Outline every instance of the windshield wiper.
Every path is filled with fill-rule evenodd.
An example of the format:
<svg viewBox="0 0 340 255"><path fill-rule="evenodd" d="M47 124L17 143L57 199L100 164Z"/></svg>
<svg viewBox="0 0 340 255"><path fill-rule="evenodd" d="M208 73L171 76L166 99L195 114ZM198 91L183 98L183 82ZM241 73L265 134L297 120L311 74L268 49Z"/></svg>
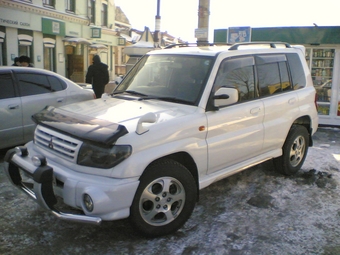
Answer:
<svg viewBox="0 0 340 255"><path fill-rule="evenodd" d="M138 101L153 99L163 100L166 101L180 103L188 104L192 105L195 104L191 101L190 101L183 99L175 97L167 97L155 96L149 95L151 96L147 96L139 98Z"/></svg>
<svg viewBox="0 0 340 255"><path fill-rule="evenodd" d="M131 90L127 90L123 92L127 93L140 96L146 96L148 95L135 91Z"/></svg>

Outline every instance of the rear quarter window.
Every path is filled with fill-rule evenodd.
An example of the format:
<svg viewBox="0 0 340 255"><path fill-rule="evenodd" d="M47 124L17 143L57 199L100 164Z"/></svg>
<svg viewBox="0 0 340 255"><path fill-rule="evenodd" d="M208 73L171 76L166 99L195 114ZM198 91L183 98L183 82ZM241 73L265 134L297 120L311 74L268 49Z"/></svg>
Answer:
<svg viewBox="0 0 340 255"><path fill-rule="evenodd" d="M56 77L50 76L48 76L48 78L52 92L59 91L66 89L67 86L64 81L63 81Z"/></svg>
<svg viewBox="0 0 340 255"><path fill-rule="evenodd" d="M290 53L286 54L289 64L291 74L292 78L293 86L295 90L298 89L302 88L306 86L306 79L302 64L298 54L294 53Z"/></svg>

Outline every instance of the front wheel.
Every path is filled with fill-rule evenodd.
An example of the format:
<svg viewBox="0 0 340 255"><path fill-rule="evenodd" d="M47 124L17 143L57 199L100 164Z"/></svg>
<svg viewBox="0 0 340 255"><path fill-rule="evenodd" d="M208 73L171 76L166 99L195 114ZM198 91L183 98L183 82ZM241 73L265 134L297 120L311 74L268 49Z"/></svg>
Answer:
<svg viewBox="0 0 340 255"><path fill-rule="evenodd" d="M309 143L309 135L307 130L304 126L298 125L294 125L289 132L285 142L282 148L283 152L282 156L274 159L274 164L276 169L280 172L286 175L292 175L298 172L298 171L302 166L306 157L308 151Z"/></svg>
<svg viewBox="0 0 340 255"><path fill-rule="evenodd" d="M172 233L179 229L187 220L190 216L195 206L197 197L197 187L194 179L192 175L184 166L173 160L163 160L149 166L140 178L140 184L135 195L130 211L130 219L135 228L144 235L150 237L156 237Z"/></svg>

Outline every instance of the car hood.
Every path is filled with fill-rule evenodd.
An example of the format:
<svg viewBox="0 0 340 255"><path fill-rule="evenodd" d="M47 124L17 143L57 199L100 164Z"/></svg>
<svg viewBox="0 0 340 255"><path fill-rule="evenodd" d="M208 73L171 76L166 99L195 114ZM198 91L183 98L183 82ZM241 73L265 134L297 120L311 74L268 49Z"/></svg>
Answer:
<svg viewBox="0 0 340 255"><path fill-rule="evenodd" d="M198 107L162 101L154 99L142 100L138 100L134 98L120 99L122 98L102 98L68 105L59 108L47 107L42 111L36 114L32 117L36 123L70 135L77 138L106 144L107 145L114 143L120 137L130 132L134 132L141 134L147 131L149 126L189 114L195 111Z"/></svg>

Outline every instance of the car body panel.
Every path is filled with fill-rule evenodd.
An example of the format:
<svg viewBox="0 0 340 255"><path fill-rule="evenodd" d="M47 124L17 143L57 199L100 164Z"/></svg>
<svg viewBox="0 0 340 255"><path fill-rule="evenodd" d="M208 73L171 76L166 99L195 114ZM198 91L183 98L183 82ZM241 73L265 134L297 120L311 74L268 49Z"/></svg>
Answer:
<svg viewBox="0 0 340 255"><path fill-rule="evenodd" d="M83 89L79 86L71 81L53 72L41 69L24 67L0 67L0 75L10 74L16 94L15 97L0 99L1 120L5 120L0 126L0 149L6 148L25 143L33 139L33 136L35 125L31 119L32 115L40 111L49 105L59 107L71 103L94 99L94 95L93 92ZM53 77L53 80L59 81L65 88L58 91L36 94L26 91L31 88L26 83L21 84L20 77L25 77L28 75L33 76L38 75L44 77ZM47 78L45 82L49 82Z"/></svg>

